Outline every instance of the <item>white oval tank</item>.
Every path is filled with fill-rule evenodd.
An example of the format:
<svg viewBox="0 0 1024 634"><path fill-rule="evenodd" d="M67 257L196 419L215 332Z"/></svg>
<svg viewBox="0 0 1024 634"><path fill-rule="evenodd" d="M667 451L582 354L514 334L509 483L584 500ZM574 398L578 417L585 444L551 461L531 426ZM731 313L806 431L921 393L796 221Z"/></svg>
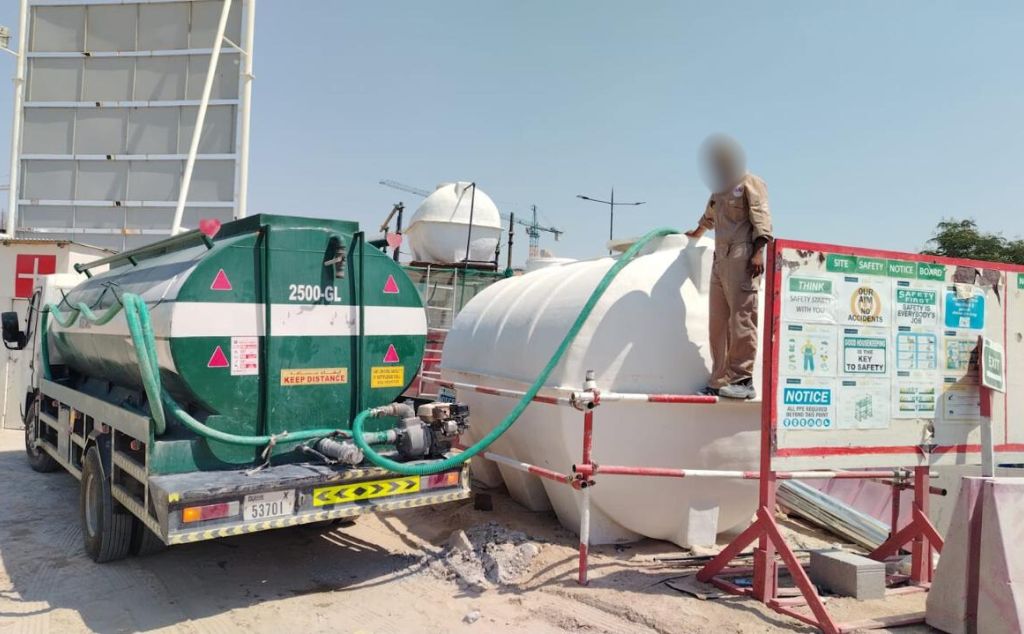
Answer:
<svg viewBox="0 0 1024 634"><path fill-rule="evenodd" d="M693 394L706 383L711 363L708 345L708 295L714 243L706 238L694 241L679 235L655 240L615 278L541 393L562 395L581 389L587 370L594 370L598 389L617 392ZM442 367L445 380L522 390L539 374L604 273L616 261L611 256L548 267L499 282L476 296L458 315L444 346ZM749 470L758 468L760 401L741 402L724 400L716 405L680 405L644 403L604 403L594 410L593 460L598 464L706 469ZM713 544L717 533L745 527L756 508L756 482L731 479L634 477L599 474L591 491L591 544L614 543L649 537L671 541L684 546ZM492 446L492 451L567 474L581 459L583 414L569 407L532 403L513 427ZM578 532L580 494L569 487L477 458L472 462L476 476L492 486L504 481L513 497L533 510L554 509L563 525ZM472 444L494 429L517 401L462 389L457 397L471 406L471 429L463 443ZM754 379L760 392L758 369Z"/></svg>
<svg viewBox="0 0 1024 634"><path fill-rule="evenodd" d="M477 187L474 195L474 186L469 182L441 183L419 206L405 232L415 261L443 264L461 262L466 259L467 244L469 240L469 261L488 262L493 261L502 230L500 213L492 199ZM469 221L472 207L472 227Z"/></svg>
<svg viewBox="0 0 1024 634"><path fill-rule="evenodd" d="M558 266L577 261L572 258L549 256L529 257L525 262L524 271L528 273L544 268Z"/></svg>

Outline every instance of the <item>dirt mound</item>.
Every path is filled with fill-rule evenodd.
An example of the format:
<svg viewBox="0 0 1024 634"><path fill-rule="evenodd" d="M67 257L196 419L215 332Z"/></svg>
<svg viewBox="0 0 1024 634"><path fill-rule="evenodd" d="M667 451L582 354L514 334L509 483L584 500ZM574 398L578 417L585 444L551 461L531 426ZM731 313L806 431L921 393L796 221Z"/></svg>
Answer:
<svg viewBox="0 0 1024 634"><path fill-rule="evenodd" d="M445 549L437 555L429 556L425 567L432 575L448 579L455 579L467 585L482 588L516 584L528 576L532 561L541 552L541 545L534 541L525 533L509 529L495 522L490 522L453 532Z"/></svg>

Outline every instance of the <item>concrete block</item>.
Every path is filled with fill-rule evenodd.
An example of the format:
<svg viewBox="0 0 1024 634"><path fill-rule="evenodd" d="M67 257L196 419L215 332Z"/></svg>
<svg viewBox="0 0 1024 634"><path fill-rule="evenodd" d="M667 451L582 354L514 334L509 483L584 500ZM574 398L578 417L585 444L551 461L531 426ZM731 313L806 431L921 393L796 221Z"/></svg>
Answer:
<svg viewBox="0 0 1024 634"><path fill-rule="evenodd" d="M688 546L715 546L718 529L719 506L713 502L704 504L698 502L690 505L688 510L686 524L683 528L682 541Z"/></svg>
<svg viewBox="0 0 1024 634"><path fill-rule="evenodd" d="M1009 634L1024 631L1024 559L1021 555L1021 545L1024 541L1024 478L998 478L963 478L956 508L927 600L926 621L932 627L953 634L980 632L987 634Z"/></svg>
<svg viewBox="0 0 1024 634"><path fill-rule="evenodd" d="M972 576L969 572L969 561L972 543L977 550L980 534L980 524L981 514L978 509L984 479L979 477L962 477L957 499L945 537L945 542L926 602L926 621L928 625L951 634L965 634L969 631L968 622L974 622L974 617L968 615L968 586L977 582L977 567Z"/></svg>
<svg viewBox="0 0 1024 634"><path fill-rule="evenodd" d="M995 634L1015 634L1024 631L1024 557L1021 552L1024 541L1024 478L997 478L986 483L983 489L982 534L979 568L984 572L980 575L977 631Z"/></svg>
<svg viewBox="0 0 1024 634"><path fill-rule="evenodd" d="M853 553L839 550L827 550L825 551L812 551L810 560L809 575L812 581L836 594L853 597L862 600L885 598L885 564Z"/></svg>

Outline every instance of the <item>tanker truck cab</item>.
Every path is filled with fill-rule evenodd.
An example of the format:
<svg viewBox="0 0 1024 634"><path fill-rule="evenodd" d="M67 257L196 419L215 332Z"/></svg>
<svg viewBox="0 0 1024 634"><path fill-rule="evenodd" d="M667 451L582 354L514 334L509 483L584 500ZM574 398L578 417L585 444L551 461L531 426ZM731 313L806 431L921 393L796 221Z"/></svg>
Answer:
<svg viewBox="0 0 1024 634"><path fill-rule="evenodd" d="M222 225L211 237L197 230L77 267L82 281L41 307L40 325L21 343L38 351L36 385L26 398L26 448L31 466L38 471L66 470L81 481L80 515L87 553L98 563L171 545L468 498L468 465L459 461L452 443L468 427L469 411L462 403L396 403L421 366L427 331L425 311L415 287L397 263L366 241L354 222L259 214ZM358 439L351 429L358 416Z"/></svg>

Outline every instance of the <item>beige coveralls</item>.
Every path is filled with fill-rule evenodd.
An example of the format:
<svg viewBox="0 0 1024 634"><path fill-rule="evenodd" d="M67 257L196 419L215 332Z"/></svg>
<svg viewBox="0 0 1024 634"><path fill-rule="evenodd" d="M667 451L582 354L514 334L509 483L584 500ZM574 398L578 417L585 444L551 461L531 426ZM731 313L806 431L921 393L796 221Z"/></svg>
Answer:
<svg viewBox="0 0 1024 634"><path fill-rule="evenodd" d="M755 175L747 173L739 185L723 193L712 194L699 224L706 229L715 231L715 254L711 277L709 337L713 364L709 386L716 389L752 377L757 348L759 278L751 278L748 268L755 239L760 238L771 240L772 226L765 182Z"/></svg>

